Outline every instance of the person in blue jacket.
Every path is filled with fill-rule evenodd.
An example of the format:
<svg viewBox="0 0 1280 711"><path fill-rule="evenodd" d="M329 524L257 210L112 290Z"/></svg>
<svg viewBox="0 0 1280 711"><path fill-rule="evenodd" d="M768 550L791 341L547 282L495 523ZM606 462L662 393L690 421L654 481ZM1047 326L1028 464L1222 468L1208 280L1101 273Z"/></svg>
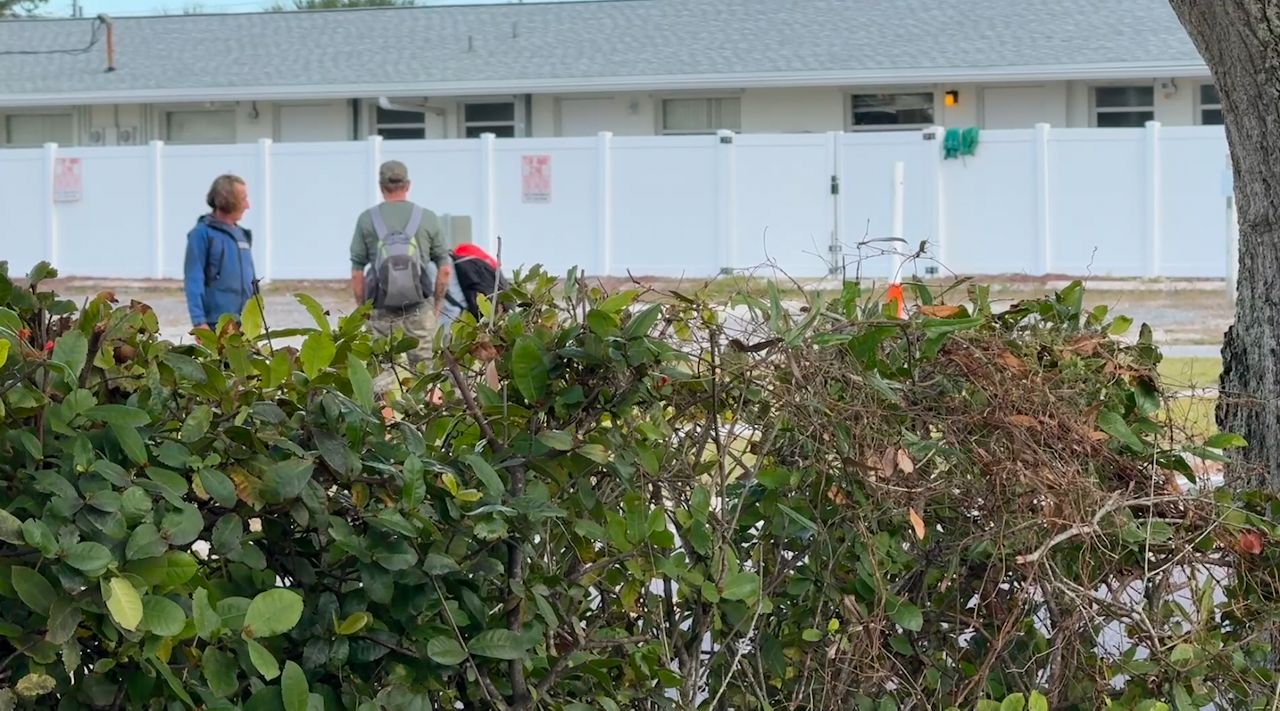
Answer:
<svg viewBox="0 0 1280 711"><path fill-rule="evenodd" d="M240 177L228 174L214 180L206 199L212 213L201 216L192 230L188 233L184 264L184 289L191 321L195 329L214 328L222 316L229 314L239 319L245 305L254 294L256 277L251 251L252 233L238 224L250 206L246 183Z"/></svg>

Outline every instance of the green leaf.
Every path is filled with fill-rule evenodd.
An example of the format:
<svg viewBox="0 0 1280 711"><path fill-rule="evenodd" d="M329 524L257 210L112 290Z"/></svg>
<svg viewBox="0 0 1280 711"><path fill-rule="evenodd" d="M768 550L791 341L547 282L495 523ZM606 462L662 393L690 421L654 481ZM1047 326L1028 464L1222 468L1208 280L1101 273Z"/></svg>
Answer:
<svg viewBox="0 0 1280 711"><path fill-rule="evenodd" d="M339 624L336 631L338 635L347 636L353 635L359 632L367 626L372 620L372 616L366 612L357 612L350 615Z"/></svg>
<svg viewBox="0 0 1280 711"><path fill-rule="evenodd" d="M0 368L7 362L7 358L10 350L10 342L6 339L0 339Z"/></svg>
<svg viewBox="0 0 1280 711"><path fill-rule="evenodd" d="M99 543L93 542L80 542L67 549L64 558L65 562L75 568L82 571L99 571L104 569L112 563L114 559L109 549Z"/></svg>
<svg viewBox="0 0 1280 711"><path fill-rule="evenodd" d="M184 551L170 550L162 556L134 561L127 566L128 571L140 577L147 583L158 588L172 588L182 584L194 577L198 569L198 563L192 555Z"/></svg>
<svg viewBox="0 0 1280 711"><path fill-rule="evenodd" d="M64 365L70 372L69 380L73 381L79 378L86 363L88 344L85 335L76 329L65 333L57 339L51 356L52 361Z"/></svg>
<svg viewBox="0 0 1280 711"><path fill-rule="evenodd" d="M149 661L173 692L189 707L195 708L195 705L183 685L176 677L168 665L155 658L151 658Z"/></svg>
<svg viewBox="0 0 1280 711"><path fill-rule="evenodd" d="M1247 446L1247 442L1244 438L1237 434L1229 433L1217 433L1208 438L1204 446L1214 449L1242 448Z"/></svg>
<svg viewBox="0 0 1280 711"><path fill-rule="evenodd" d="M443 575L454 572L458 572L460 569L458 563L448 556L436 553L432 553L427 556L423 562L423 570L431 575Z"/></svg>
<svg viewBox="0 0 1280 711"><path fill-rule="evenodd" d="M1046 697L1038 691L1033 691L1030 695L1028 705L1028 711L1049 711L1049 705Z"/></svg>
<svg viewBox="0 0 1280 711"><path fill-rule="evenodd" d="M331 336L325 332L318 332L312 334L305 339L300 352L300 358L304 372L308 378L314 379L317 375L330 365L336 353L336 347Z"/></svg>
<svg viewBox="0 0 1280 711"><path fill-rule="evenodd" d="M269 681L273 680L280 675L280 668L278 662L272 653L254 639L244 639L251 662L265 680Z"/></svg>
<svg viewBox="0 0 1280 711"><path fill-rule="evenodd" d="M142 621L144 609L142 600L137 591L129 581L121 577L115 577L108 583L108 591L109 595L106 603L111 616L115 622L123 628L130 631L136 631Z"/></svg>
<svg viewBox="0 0 1280 711"><path fill-rule="evenodd" d="M249 638L265 638L285 633L294 628L300 619L303 611L303 599L297 592L282 588L275 588L259 594L254 598L245 614L243 634Z"/></svg>
<svg viewBox="0 0 1280 711"><path fill-rule="evenodd" d="M816 642L821 640L825 635L822 631L814 628L808 628L803 631L801 636L804 641L809 642Z"/></svg>
<svg viewBox="0 0 1280 711"><path fill-rule="evenodd" d="M1117 336L1122 335L1130 329L1133 323L1133 319L1126 316L1119 316L1112 321L1107 328L1108 335Z"/></svg>
<svg viewBox="0 0 1280 711"><path fill-rule="evenodd" d="M778 504L779 510L788 517L814 532L818 531L818 527L816 523L787 506L783 504Z"/></svg>
<svg viewBox="0 0 1280 711"><path fill-rule="evenodd" d="M611 313L619 313L636 300L639 296L640 292L634 289L617 293L611 296L597 306L600 310Z"/></svg>
<svg viewBox="0 0 1280 711"><path fill-rule="evenodd" d="M297 301L301 303L316 323L318 328L322 331L329 332L331 328L326 312L322 305L315 299L309 295L301 293L295 293L294 296Z"/></svg>
<svg viewBox="0 0 1280 711"><path fill-rule="evenodd" d="M140 628L162 637L171 637L179 635L185 626L187 618L181 606L169 599L158 595L147 595L143 601L143 615Z"/></svg>
<svg viewBox="0 0 1280 711"><path fill-rule="evenodd" d="M179 435L181 441L188 444L194 443L206 434L212 421L213 414L211 408L207 405L201 404L194 408L190 414L184 419Z"/></svg>
<svg viewBox="0 0 1280 711"><path fill-rule="evenodd" d="M906 600L899 599L895 601L891 600L888 604L888 613L891 620L906 630L916 632L920 631L923 626L923 615L918 607Z"/></svg>
<svg viewBox="0 0 1280 711"><path fill-rule="evenodd" d="M218 631L223 625L222 617L217 613L209 602L207 588L197 588L193 595L192 614L198 636L207 641L212 641Z"/></svg>
<svg viewBox="0 0 1280 711"><path fill-rule="evenodd" d="M126 546L126 560L134 560L158 557L164 554L168 549L168 544L161 538L159 530L152 524L144 523L135 528L130 537Z"/></svg>
<svg viewBox="0 0 1280 711"><path fill-rule="evenodd" d="M238 501L234 483L223 473L215 469L205 468L197 472L198 479L205 492L219 504L226 508L233 508Z"/></svg>
<svg viewBox="0 0 1280 711"><path fill-rule="evenodd" d="M43 615L48 615L56 594L53 587L44 576L32 569L22 566L14 566L11 570L11 580L14 590L23 603L33 610Z"/></svg>
<svg viewBox="0 0 1280 711"><path fill-rule="evenodd" d="M1000 711L1024 711L1026 704L1025 696L1020 693L1013 693L1006 697L1000 705Z"/></svg>
<svg viewBox="0 0 1280 711"><path fill-rule="evenodd" d="M42 520L32 518L22 523L22 530L25 541L46 557L52 557L57 553L58 547L57 541L52 533Z"/></svg>
<svg viewBox="0 0 1280 711"><path fill-rule="evenodd" d="M760 580L758 574L744 571L730 575L725 581L720 594L721 598L727 600L748 600L758 595L760 590Z"/></svg>
<svg viewBox="0 0 1280 711"><path fill-rule="evenodd" d="M791 480L791 471L777 467L765 467L757 474L756 479L760 484L770 489L778 489L788 485Z"/></svg>
<svg viewBox="0 0 1280 711"><path fill-rule="evenodd" d="M1161 400L1160 395L1153 384L1145 379L1136 382L1133 390L1136 404L1139 412L1145 416L1153 415L1161 409Z"/></svg>
<svg viewBox="0 0 1280 711"><path fill-rule="evenodd" d="M1122 416L1110 410L1098 414L1098 426L1105 432L1132 449L1141 451L1143 447L1141 440L1137 437L1124 420Z"/></svg>
<svg viewBox="0 0 1280 711"><path fill-rule="evenodd" d="M184 504L165 515L161 522L160 528L161 532L173 546L185 546L197 540L203 530L204 524L203 516L195 506Z"/></svg>
<svg viewBox="0 0 1280 711"><path fill-rule="evenodd" d="M144 441L136 428L112 423L109 427L121 449L130 460L142 466L148 462L148 455Z"/></svg>
<svg viewBox="0 0 1280 711"><path fill-rule="evenodd" d="M428 657L437 663L446 666L455 666L462 663L467 657L467 653L455 638L443 636L432 638L428 644L427 651Z"/></svg>
<svg viewBox="0 0 1280 711"><path fill-rule="evenodd" d="M470 653L474 655L506 660L515 660L525 658L525 648L520 637L517 633L504 629L494 629L479 633L468 645Z"/></svg>
<svg viewBox="0 0 1280 711"><path fill-rule="evenodd" d="M647 335L653 327L657 320L660 316L663 308L662 304L653 304L634 316L628 321L624 334L628 338L632 338Z"/></svg>
<svg viewBox="0 0 1280 711"><path fill-rule="evenodd" d="M348 377L351 385L354 401L367 411L373 410L375 404L373 382L368 370L364 363L353 354L348 353Z"/></svg>
<svg viewBox="0 0 1280 711"><path fill-rule="evenodd" d="M0 508L0 540L17 545L21 545L25 544L25 539L23 535L22 522L12 514L6 510Z"/></svg>
<svg viewBox="0 0 1280 711"><path fill-rule="evenodd" d="M240 328L245 337L251 340L256 339L264 333L265 325L264 305L260 295L255 295L246 302L242 311Z"/></svg>
<svg viewBox="0 0 1280 711"><path fill-rule="evenodd" d="M240 687L237 679L239 668L234 658L226 652L216 648L211 647L204 652L202 660L202 670L207 684L211 692L219 698L226 698Z"/></svg>
<svg viewBox="0 0 1280 711"><path fill-rule="evenodd" d="M146 426L151 423L151 416L143 410L129 406L116 404L105 404L91 407L84 413L86 417L95 421L100 421L110 425L134 428Z"/></svg>
<svg viewBox="0 0 1280 711"><path fill-rule="evenodd" d="M50 607L48 628L45 638L52 643L61 645L72 639L83 617L81 609L67 597L57 597Z"/></svg>
<svg viewBox="0 0 1280 711"><path fill-rule="evenodd" d="M292 661L286 661L281 680L282 697L285 711L307 711L309 697L310 693L306 676L301 667Z"/></svg>
<svg viewBox="0 0 1280 711"><path fill-rule="evenodd" d="M558 430L546 430L538 434L537 438L541 443L554 450L563 451L570 451L573 447L573 439L568 433Z"/></svg>
<svg viewBox="0 0 1280 711"><path fill-rule="evenodd" d="M302 492L314 471L314 463L304 459L294 459L278 463L268 468L263 479L263 495L269 503L277 503L289 501L298 497Z"/></svg>
<svg viewBox="0 0 1280 711"><path fill-rule="evenodd" d="M485 486L490 496L496 499L502 497L505 492L505 487L500 477L490 464L478 455L474 454L468 454L462 458L471 468L475 474Z"/></svg>
<svg viewBox="0 0 1280 711"><path fill-rule="evenodd" d="M514 347L512 357L512 374L517 386L526 402L532 403L540 401L544 397L549 381L549 369L541 345L531 336L520 336Z"/></svg>

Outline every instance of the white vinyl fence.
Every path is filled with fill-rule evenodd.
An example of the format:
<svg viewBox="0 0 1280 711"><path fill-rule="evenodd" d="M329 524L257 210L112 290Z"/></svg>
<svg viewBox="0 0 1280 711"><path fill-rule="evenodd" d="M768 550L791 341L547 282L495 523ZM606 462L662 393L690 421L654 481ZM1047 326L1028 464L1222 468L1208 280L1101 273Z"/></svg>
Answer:
<svg viewBox="0 0 1280 711"><path fill-rule="evenodd" d="M244 223L255 232L254 250L261 277L275 279L345 278L349 271L347 251L357 214L377 200L376 171L381 160L395 158L407 164L413 181L412 198L439 213L470 216L474 242L493 249L500 235L506 268L540 263L556 273L575 265L592 275L704 276L771 263L795 277L825 276L833 263L862 261L861 274L885 277L894 261L882 252L893 228L894 164L903 164L903 235L909 251L928 240L928 257L907 268L922 272L930 265L964 274L1024 273L1153 277L1225 277L1227 258L1226 143L1221 127L1167 128L1155 123L1139 129L1036 129L982 132L976 155L944 161L942 129L905 132L683 136L441 140L258 144L87 148L55 146L0 151L0 256L18 273L47 258L65 275L128 278L180 278L186 234L204 209L203 198L213 177L228 171L245 177L253 203ZM530 165L546 167L541 176L528 174Z"/></svg>

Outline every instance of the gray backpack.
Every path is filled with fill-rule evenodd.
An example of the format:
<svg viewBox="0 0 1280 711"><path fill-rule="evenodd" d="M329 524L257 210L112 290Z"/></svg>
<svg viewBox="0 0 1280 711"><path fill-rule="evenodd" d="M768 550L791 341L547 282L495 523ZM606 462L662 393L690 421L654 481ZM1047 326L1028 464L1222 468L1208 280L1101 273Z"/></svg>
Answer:
<svg viewBox="0 0 1280 711"><path fill-rule="evenodd" d="M373 302L377 309L402 309L419 305L428 299L423 288L423 264L415 236L423 218L423 209L415 204L408 222L403 231L389 231L378 206L370 210L374 228L378 238L377 252L373 264Z"/></svg>

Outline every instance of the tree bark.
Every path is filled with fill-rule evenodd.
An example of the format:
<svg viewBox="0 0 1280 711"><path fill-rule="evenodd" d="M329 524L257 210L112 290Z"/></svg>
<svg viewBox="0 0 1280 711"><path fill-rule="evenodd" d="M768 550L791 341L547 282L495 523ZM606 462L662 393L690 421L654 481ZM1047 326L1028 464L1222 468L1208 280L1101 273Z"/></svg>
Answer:
<svg viewBox="0 0 1280 711"><path fill-rule="evenodd" d="M1280 491L1280 243L1280 0L1169 0L1212 72L1222 101L1231 156L1240 227L1238 290L1234 323L1226 333L1222 350L1223 366L1216 416L1219 429L1244 436L1249 446L1237 452L1226 473L1228 483L1237 487L1267 487Z"/></svg>

